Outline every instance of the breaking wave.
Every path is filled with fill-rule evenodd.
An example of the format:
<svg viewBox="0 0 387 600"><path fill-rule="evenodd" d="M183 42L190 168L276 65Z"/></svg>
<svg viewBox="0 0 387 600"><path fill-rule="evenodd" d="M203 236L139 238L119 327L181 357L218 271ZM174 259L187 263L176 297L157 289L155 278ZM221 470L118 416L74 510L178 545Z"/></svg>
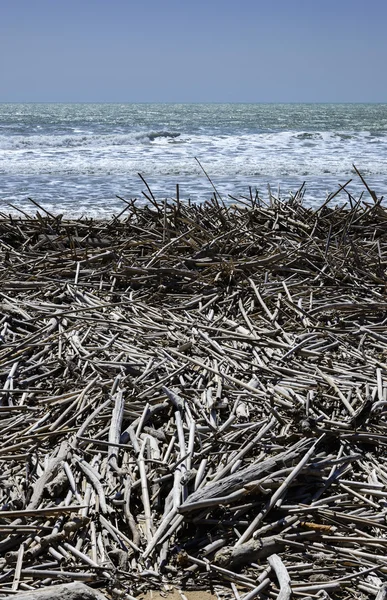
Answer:
<svg viewBox="0 0 387 600"><path fill-rule="evenodd" d="M61 135L30 135L24 136L18 135L10 136L0 135L0 150L18 150L46 148L48 149L55 148L95 148L120 146L144 144L163 140L168 141L173 141L181 135L179 132L159 131L148 131L150 132L128 133L99 134L89 133L91 134L80 133L73 135L69 134Z"/></svg>

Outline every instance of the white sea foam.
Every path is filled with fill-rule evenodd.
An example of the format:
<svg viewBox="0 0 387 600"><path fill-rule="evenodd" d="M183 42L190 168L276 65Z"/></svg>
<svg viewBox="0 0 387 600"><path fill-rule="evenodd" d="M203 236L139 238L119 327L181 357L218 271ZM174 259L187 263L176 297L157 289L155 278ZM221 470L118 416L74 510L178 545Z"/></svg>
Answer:
<svg viewBox="0 0 387 600"><path fill-rule="evenodd" d="M180 135L169 132L150 132L141 134L117 135L37 136L0 139L0 172L4 175L28 174L73 175L116 175L133 174L139 171L149 175L189 176L201 173L195 158L199 159L212 176L295 176L350 175L353 162L360 164L366 174L381 174L386 171L387 137L372 138L368 132L349 133L323 132L283 132L226 136L218 135Z"/></svg>

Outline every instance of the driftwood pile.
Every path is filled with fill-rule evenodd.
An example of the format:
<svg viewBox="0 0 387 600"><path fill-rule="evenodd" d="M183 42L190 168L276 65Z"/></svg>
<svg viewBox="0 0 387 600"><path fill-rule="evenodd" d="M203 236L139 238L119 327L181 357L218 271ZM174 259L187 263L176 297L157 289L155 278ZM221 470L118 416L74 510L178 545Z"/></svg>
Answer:
<svg viewBox="0 0 387 600"><path fill-rule="evenodd" d="M129 202L123 214L103 222L85 217L74 222L39 209L35 217L0 217L0 420L0 595L9 595L64 582L85 582L115 597L137 597L149 589L227 589L231 598L387 598L387 308L386 285L387 251L387 211L374 196L370 202L349 200L348 207L306 209L300 192L285 203L272 196L268 202L252 196L228 208L216 197L201 206L151 200L145 208Z"/></svg>

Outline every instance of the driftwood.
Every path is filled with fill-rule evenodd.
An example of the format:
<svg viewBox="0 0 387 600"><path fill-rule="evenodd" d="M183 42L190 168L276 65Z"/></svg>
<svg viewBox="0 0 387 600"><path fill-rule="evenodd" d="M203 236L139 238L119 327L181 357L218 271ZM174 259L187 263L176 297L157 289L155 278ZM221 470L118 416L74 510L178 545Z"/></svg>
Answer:
<svg viewBox="0 0 387 600"><path fill-rule="evenodd" d="M225 496L234 492L245 489L246 495L249 490L248 484L254 482L252 487L259 490L260 481L257 479L263 475L290 464L309 447L311 442L303 440L285 451L251 466L236 472L235 474L224 477L221 481L210 483L190 495L187 500L179 509L182 514L205 506L207 500L214 499Z"/></svg>
<svg viewBox="0 0 387 600"><path fill-rule="evenodd" d="M288 572L283 562L279 556L274 554L268 558L268 562L271 567L275 573L277 578L280 585L280 591L277 597L277 600L290 600L292 593L291 584L291 580Z"/></svg>
<svg viewBox="0 0 387 600"><path fill-rule="evenodd" d="M283 551L286 545L286 541L276 536L271 536L264 538L255 540L251 540L237 547L233 546L224 547L215 554L214 561L217 565L233 569L248 564L260 561L278 552Z"/></svg>
<svg viewBox="0 0 387 600"><path fill-rule="evenodd" d="M134 598L153 588L167 594L171 586L187 589L227 588L234 598L286 597L290 586L294 597L328 595L334 600L351 597L366 600L382 595L387 578L386 542L387 480L387 347L386 322L387 212L380 199L353 198L340 186L348 205L331 206L334 193L317 211L303 206L303 190L285 200L272 194L265 200L252 191L233 205L223 205L217 196L200 205L171 199L160 203L147 192L149 204L141 207L129 202L119 217L101 221L85 218L73 220L53 215L39 205L36 216L0 216L0 598L54 590L56 584L79 582L104 589L109 597Z"/></svg>
<svg viewBox="0 0 387 600"><path fill-rule="evenodd" d="M376 597L376 600L386 600L387 598L387 585L385 582L381 587Z"/></svg>
<svg viewBox="0 0 387 600"><path fill-rule="evenodd" d="M82 583L76 582L72 583L56 585L41 589L18 593L17 595L5 596L3 600L10 600L16 597L19 600L106 600L106 596L100 592Z"/></svg>

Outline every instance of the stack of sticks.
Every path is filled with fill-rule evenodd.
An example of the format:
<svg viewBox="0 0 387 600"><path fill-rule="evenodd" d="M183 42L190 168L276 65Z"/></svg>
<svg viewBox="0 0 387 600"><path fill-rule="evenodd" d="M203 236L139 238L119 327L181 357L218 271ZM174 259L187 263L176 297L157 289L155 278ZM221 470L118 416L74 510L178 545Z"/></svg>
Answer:
<svg viewBox="0 0 387 600"><path fill-rule="evenodd" d="M369 202L350 198L347 207L324 205L315 210L302 206L302 191L284 201L272 195L266 203L255 193L228 207L216 195L203 205L150 199L146 207L127 202L124 213L104 222L87 218L68 220L39 208L35 216L2 215L0 222L0 597L64 582L79 581L105 590L111 597L134 598L149 589L211 589L234 598L386 598L387 566L387 378L387 210L375 196Z"/></svg>

